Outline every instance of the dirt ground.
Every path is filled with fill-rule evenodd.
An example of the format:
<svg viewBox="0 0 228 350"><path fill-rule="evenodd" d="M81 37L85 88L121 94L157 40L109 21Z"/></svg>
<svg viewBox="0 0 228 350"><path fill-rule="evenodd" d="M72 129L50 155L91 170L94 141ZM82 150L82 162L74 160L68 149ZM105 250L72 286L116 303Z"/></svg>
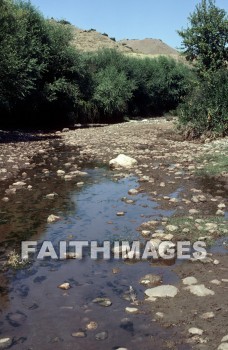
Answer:
<svg viewBox="0 0 228 350"><path fill-rule="evenodd" d="M75 148L75 155L78 164L94 162L99 166L108 165L110 159L114 158L119 154L124 154L137 160L138 164L129 170L121 169L113 171L113 176L123 177L131 173L136 174L139 178L138 192L145 192L153 199L157 201L162 209L174 210L175 214L171 219L161 218L159 224L166 233L173 233L174 241L179 239L195 241L200 238L206 242L210 242L221 237L216 249L212 247L206 261L187 261L181 264L176 264L173 269L181 279L191 276L197 279L197 284L204 284L206 288L214 292L214 295L198 296L191 293L181 281L177 286L178 292L174 299L164 298L159 299L154 302L146 302L152 318L157 318L163 327L177 329L194 349L228 349L228 340L221 345L222 338L228 334L228 248L227 211L228 178L226 171L215 177L198 176L195 172L201 170L207 165L206 156L215 152L221 153L227 145L228 138L205 143L182 141L175 132L174 122L163 118L118 124L97 128L82 128L49 134L28 134L14 133L13 138L11 134L4 132L0 132L0 196L3 201L13 201L12 183L23 180L23 172L30 168L34 168L33 156L40 154L44 161L53 145L53 141L57 140L60 144ZM193 327L202 330L202 334L196 335L191 335L188 330ZM167 348L177 349L175 342L167 344ZM168 224L175 226L174 232L170 232L167 228ZM153 224L149 229L154 230Z"/></svg>

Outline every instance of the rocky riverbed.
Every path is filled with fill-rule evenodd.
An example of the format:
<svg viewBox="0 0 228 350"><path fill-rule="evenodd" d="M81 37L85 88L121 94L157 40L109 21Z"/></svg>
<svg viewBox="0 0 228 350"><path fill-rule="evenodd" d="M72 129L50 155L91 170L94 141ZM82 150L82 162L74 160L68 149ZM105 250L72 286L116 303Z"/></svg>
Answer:
<svg viewBox="0 0 228 350"><path fill-rule="evenodd" d="M60 225L62 217L58 210L66 204L65 192L71 193L76 186L79 190L86 185L88 174L84 166L109 167L110 160L122 154L135 159L130 166L114 167L110 176L114 181L127 181L132 178L132 182L123 182L122 193L118 194L118 198L122 199L123 207L109 199L114 214L118 220L135 220L130 216L131 208L140 203L132 215L138 214L136 233L143 239L152 240L154 244L167 240L174 243L180 240L203 241L208 244L208 254L204 259L179 262L168 267L169 274L175 274L176 278L162 277L164 272L160 269L155 273L144 267L137 268L138 263L131 265L131 271L135 271L135 275L124 268L112 265L112 274L124 279L126 273L130 273L134 291L127 289L129 304L125 306L126 319L122 318L122 329L132 326L133 320L140 322L140 314L147 315L152 323L160 327L158 332L164 335L164 342L154 340L157 335L150 335L150 342L140 330L141 341L135 345L148 350L152 344L160 349L228 349L228 301L227 218L228 173L226 168L216 176L202 175L204 168L208 166L211 154L227 154L227 138L205 143L184 141L174 132L174 123L165 119L154 119L100 127L72 130L67 129L50 134L1 133L2 141L0 148L1 241L1 263L3 270L1 291L3 298L7 298L7 291L4 287L5 271L6 254L13 249L14 240L21 239L20 225L25 233L32 232L34 237L42 232L46 223ZM87 348L95 348L88 336L87 326L92 322L98 323L102 321L87 319L81 327L72 332L72 338L79 339L79 347L85 347L84 338L88 339ZM23 344L19 332L13 337L4 333L4 325L0 337L0 349L11 345L21 349ZM111 331L106 329L99 329L94 333L95 341L105 343L98 348L113 348L113 342L108 343ZM21 323L24 315L13 313L9 316L16 322ZM110 311L114 305L107 295L98 304L110 302L107 306ZM55 348L67 348L59 339ZM133 343L128 340L124 348L133 349ZM65 282L62 273L63 280L59 282L59 286L69 282L69 294L71 281ZM160 260L152 265L158 268L163 264ZM150 207L150 203L156 203L156 212ZM107 217L108 225L112 225L113 218ZM36 210L40 212L39 219L35 219ZM67 221L72 209L67 208ZM63 151L65 155L64 162L60 159ZM96 219L96 214L93 221L102 226ZM20 209L23 202L24 212ZM141 288L138 292L135 285ZM32 349L39 349L33 345ZM150 212L154 213L151 218ZM27 216L24 221L25 212Z"/></svg>

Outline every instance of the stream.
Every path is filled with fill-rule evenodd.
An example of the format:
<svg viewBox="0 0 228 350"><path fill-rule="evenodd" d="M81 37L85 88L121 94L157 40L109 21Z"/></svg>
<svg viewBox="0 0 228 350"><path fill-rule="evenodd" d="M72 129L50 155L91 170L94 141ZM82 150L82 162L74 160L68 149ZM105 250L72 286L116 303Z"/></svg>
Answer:
<svg viewBox="0 0 228 350"><path fill-rule="evenodd" d="M0 273L0 338L7 337L13 340L10 348L24 350L77 349L116 349L120 348L133 349L167 349L164 344L177 335L173 329L162 328L153 316L152 304L144 301L144 287L138 282L145 274L153 274L160 275L164 284L174 284L178 282L178 277L172 270L172 264L144 262L140 261L133 263L126 260L105 259L92 260L89 254L86 250L82 259L52 260L48 258L41 260L34 259L24 268ZM108 169L91 164L86 166L82 164L80 170L87 172L86 176L76 178L71 181L65 181L56 175L56 170L63 168L64 164L75 163L74 150L59 147L56 158L56 148L45 158L38 156L34 159L35 167L27 171L27 182L32 185L32 190L22 189L17 191L11 202L1 204L0 219L1 219L0 232L1 242L0 257L1 266L5 261L4 251L14 249L20 252L20 241L25 240L37 240L39 245L48 239L56 248L60 241L80 240L117 241L143 239L136 228L143 222L173 215L173 210L161 210L156 202L145 193L140 193L136 196L128 196L128 190L139 186L137 177L130 174L124 178L118 178ZM125 311L125 307L135 307L126 297L131 285L137 297L139 313L131 315ZM106 308L92 301L98 297L110 299L112 304ZM54 223L47 224L47 217L51 214L58 215L61 219ZM72 287L66 291L57 287L66 281ZM46 195L53 192L59 195L47 200ZM127 204L123 197L133 198L134 203ZM178 350L190 349L187 345L179 345ZM96 324L95 329L87 329L91 322ZM79 331L85 335L81 337L72 336ZM124 212L124 216L117 216L116 212ZM76 185L80 181L85 183L81 186Z"/></svg>

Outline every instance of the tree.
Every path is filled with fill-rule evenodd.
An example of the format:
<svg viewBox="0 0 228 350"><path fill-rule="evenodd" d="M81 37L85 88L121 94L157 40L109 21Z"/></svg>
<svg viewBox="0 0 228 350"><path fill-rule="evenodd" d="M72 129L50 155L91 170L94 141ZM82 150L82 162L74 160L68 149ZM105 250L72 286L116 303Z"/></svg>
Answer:
<svg viewBox="0 0 228 350"><path fill-rule="evenodd" d="M182 45L183 52L187 60L194 62L201 73L204 73L210 71L214 71L227 66L228 56L228 19L225 10L216 7L214 0L202 0L200 4L196 6L195 11L189 16L190 26L186 29L177 31L183 40Z"/></svg>

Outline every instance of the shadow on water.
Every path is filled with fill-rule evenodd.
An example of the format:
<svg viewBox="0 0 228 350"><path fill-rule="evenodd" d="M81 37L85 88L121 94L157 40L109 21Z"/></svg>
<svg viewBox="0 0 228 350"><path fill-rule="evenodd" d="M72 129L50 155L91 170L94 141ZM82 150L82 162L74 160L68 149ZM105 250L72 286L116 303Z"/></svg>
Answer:
<svg viewBox="0 0 228 350"><path fill-rule="evenodd" d="M156 323L152 321L150 306L140 302L144 300L144 287L139 284L139 279L146 274L151 273L160 275L164 283L176 283L178 279L169 266L155 265L145 262L139 262L135 264L127 264L122 260L93 260L86 253L82 260L53 260L35 261L24 269L1 274L0 305L0 337L7 336L13 338L13 349L89 349L116 349L120 347L140 349L166 349L165 344L176 337L172 329L163 329ZM119 180L113 180L111 172L104 169L87 168L88 175L68 182L56 176L56 169L62 169L64 164L68 162L75 163L74 150L59 149L57 162L54 151L45 159L36 158L36 172L32 171L28 172L29 182L33 187L32 191L19 190L10 201L1 206L0 238L1 242L0 259L4 262L5 250L19 249L20 241L31 239L41 243L45 240L51 240L54 246L58 246L59 240L132 240L140 238L137 229L141 222L172 215L173 212L159 209L157 203L150 200L147 195L142 193L134 197L135 204L128 204L120 199L128 194L128 189L138 187L137 178L132 176ZM132 307L131 303L123 297L132 285L140 304L140 314L130 315L125 312L125 307ZM92 302L96 297L109 297L113 304L109 307L103 307ZM61 220L52 224L47 224L48 214L60 215ZM93 320L98 324L97 330L86 330L86 325ZM86 338L74 338L71 333L85 330ZM66 291L56 287L64 282L69 282L72 288ZM107 332L107 340L96 340L95 335L101 332ZM55 192L59 195L52 200L47 199L46 195ZM179 345L176 349L188 349L187 345ZM77 187L78 181L84 181L84 187ZM125 216L116 216L119 211L125 212ZM44 172L45 167L52 171L48 174ZM118 274L113 273L114 268Z"/></svg>

